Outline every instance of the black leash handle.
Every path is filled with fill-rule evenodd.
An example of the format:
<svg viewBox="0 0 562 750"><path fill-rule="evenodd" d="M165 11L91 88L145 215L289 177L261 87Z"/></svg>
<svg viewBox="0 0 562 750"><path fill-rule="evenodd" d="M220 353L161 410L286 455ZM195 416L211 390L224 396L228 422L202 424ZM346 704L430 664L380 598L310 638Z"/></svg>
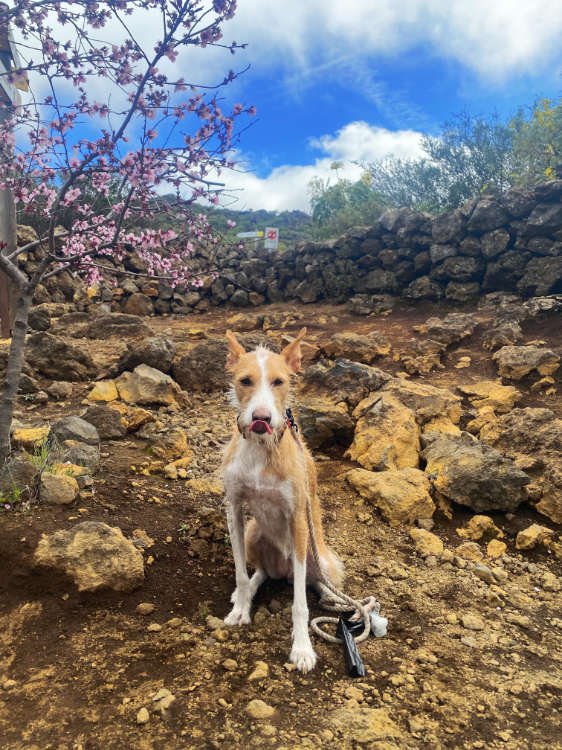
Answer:
<svg viewBox="0 0 562 750"><path fill-rule="evenodd" d="M366 673L364 664L355 641L354 635L363 632L363 623L361 620L357 621L353 621L346 619L351 615L340 615L337 627L336 633L342 640L343 653L348 675L352 677L364 677Z"/></svg>

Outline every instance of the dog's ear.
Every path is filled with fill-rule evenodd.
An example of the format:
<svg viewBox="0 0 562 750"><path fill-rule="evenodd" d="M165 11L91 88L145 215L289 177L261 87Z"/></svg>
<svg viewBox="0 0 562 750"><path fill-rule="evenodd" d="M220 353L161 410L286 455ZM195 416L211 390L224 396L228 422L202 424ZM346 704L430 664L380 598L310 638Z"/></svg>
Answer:
<svg viewBox="0 0 562 750"><path fill-rule="evenodd" d="M301 342L305 336L307 331L307 328L302 328L296 338L282 350L281 354L284 358L291 370L295 373L299 371L301 367L302 356L301 347Z"/></svg>
<svg viewBox="0 0 562 750"><path fill-rule="evenodd" d="M226 333L226 337L228 344L228 352L226 364L227 369L232 369L235 365L241 355L245 353L245 350L236 338L232 331L228 330Z"/></svg>

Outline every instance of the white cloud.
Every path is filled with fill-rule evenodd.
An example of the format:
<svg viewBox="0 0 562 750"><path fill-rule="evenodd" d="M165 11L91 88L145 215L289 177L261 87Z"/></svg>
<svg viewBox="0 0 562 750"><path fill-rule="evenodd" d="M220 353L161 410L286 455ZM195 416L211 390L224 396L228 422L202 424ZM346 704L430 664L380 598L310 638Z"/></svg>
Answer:
<svg viewBox="0 0 562 750"><path fill-rule="evenodd" d="M306 165L285 165L275 168L265 177L261 178L251 172L224 172L221 177L230 195L238 196L238 201L231 206L238 209L290 210L294 209L309 210L308 183L315 177L333 180L335 176L331 166L334 161L342 160L345 164L338 172L340 177L356 180L360 177L362 170L355 162L371 161L393 155L403 158L415 158L421 155L420 139L422 134L409 130L390 131L361 121L349 123L335 134L312 139L309 144L323 153L314 162ZM231 204L231 197L225 197L222 202L225 206Z"/></svg>
<svg viewBox="0 0 562 750"><path fill-rule="evenodd" d="M225 29L225 33L250 43L249 56L263 66L268 65L305 68L309 65L336 58L344 52L362 56L377 54L396 54L420 45L429 45L433 52L456 60L487 79L501 80L518 73L539 70L558 59L562 32L562 3L551 0L457 0L332 0L286 0L282 3L259 0L240 0L236 17Z"/></svg>

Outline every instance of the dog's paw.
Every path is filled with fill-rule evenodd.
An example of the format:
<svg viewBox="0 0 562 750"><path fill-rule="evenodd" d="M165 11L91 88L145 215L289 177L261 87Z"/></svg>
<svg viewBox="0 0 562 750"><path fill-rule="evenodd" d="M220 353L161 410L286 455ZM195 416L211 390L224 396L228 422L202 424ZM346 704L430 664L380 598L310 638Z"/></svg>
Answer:
<svg viewBox="0 0 562 750"><path fill-rule="evenodd" d="M306 673L310 671L315 667L317 660L316 654L311 646L307 647L299 647L293 646L290 655L290 662L294 664L300 672Z"/></svg>
<svg viewBox="0 0 562 750"><path fill-rule="evenodd" d="M235 606L231 611L224 619L224 623L228 626L238 626L248 624L252 621L250 615L248 611L239 607Z"/></svg>

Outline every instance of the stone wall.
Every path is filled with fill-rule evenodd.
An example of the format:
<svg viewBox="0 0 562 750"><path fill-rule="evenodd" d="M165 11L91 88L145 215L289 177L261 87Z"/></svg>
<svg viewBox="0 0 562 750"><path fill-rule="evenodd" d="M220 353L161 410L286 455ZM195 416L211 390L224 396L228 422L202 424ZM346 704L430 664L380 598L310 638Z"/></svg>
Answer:
<svg viewBox="0 0 562 750"><path fill-rule="evenodd" d="M243 307L284 300L297 300L304 303L326 300L337 302L352 300L358 311L366 310L387 294L413 299L445 299L462 303L483 293L502 290L530 296L562 292L562 179L541 184L530 191L515 189L503 195L486 193L453 211L434 217L405 208L388 210L371 227L357 227L335 240L303 243L283 253L272 253L248 245L243 249L219 248L213 257L202 254L193 257L194 270L200 273L204 284L198 289L172 288L155 282L144 282L124 274L118 275L118 286L100 290L101 301L108 303L112 309L141 314L204 311L213 305L227 304ZM132 257L127 264L128 270L139 270L138 262ZM207 272L213 268L221 269L214 277Z"/></svg>

